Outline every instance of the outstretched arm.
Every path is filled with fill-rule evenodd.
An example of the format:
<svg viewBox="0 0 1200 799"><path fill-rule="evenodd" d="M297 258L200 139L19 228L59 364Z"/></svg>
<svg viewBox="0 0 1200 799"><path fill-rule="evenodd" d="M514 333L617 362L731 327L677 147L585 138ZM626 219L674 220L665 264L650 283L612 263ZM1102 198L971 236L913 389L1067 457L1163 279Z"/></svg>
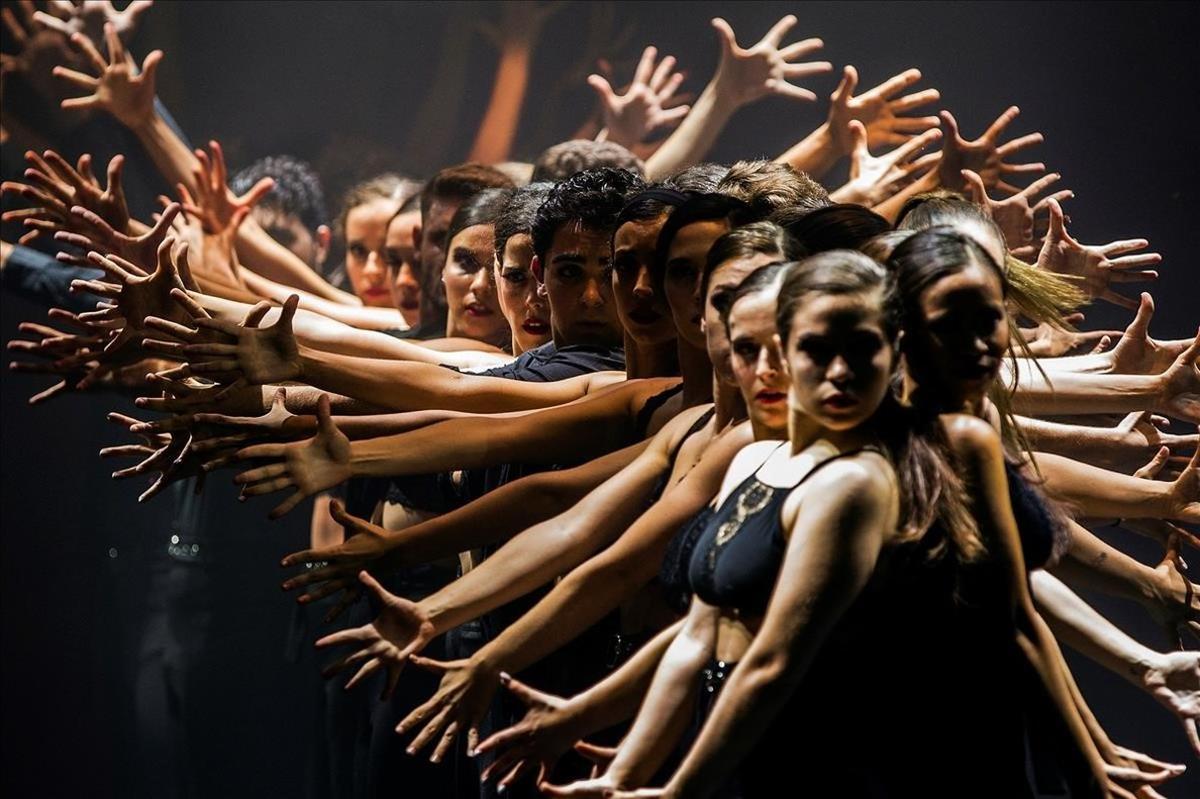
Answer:
<svg viewBox="0 0 1200 799"><path fill-rule="evenodd" d="M794 63L795 59L801 58L823 47L821 39L810 39L781 47L784 38L798 20L787 14L760 41L748 49L738 46L734 31L725 20L717 18L712 21L720 40L721 54L717 71L681 124L646 163L647 179L660 180L697 162L709 151L726 123L738 108L770 94L776 94L807 101L815 101L816 95L787 81L827 71L832 68L828 62Z"/></svg>
<svg viewBox="0 0 1200 799"><path fill-rule="evenodd" d="M1196 452L1177 480L1170 483L1121 474L1096 467L1058 455L1035 453L1035 459L1038 469L1045 478L1048 493L1071 506L1080 515L1095 518L1158 518L1194 523L1200 520L1200 464Z"/></svg>

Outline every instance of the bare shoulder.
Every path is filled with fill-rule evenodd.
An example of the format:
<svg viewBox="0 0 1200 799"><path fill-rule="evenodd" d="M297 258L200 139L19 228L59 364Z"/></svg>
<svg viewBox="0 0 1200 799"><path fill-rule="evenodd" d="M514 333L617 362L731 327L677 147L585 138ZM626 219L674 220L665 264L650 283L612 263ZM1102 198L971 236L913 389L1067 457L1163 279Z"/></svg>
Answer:
<svg viewBox="0 0 1200 799"><path fill-rule="evenodd" d="M880 507L890 505L897 494L897 476L889 461L882 454L872 451L865 451L845 457L841 457L820 468L808 482L806 494L841 499L859 508Z"/></svg>
<svg viewBox="0 0 1200 799"><path fill-rule="evenodd" d="M957 456L967 462L977 462L1002 455L1000 436L992 426L983 420L968 414L946 414L940 417L949 445Z"/></svg>

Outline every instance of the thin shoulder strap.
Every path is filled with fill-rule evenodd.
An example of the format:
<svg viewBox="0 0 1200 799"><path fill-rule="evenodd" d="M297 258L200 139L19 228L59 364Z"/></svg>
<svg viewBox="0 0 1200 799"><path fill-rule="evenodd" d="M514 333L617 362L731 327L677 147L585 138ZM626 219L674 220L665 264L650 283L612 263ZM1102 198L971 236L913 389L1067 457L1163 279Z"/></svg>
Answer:
<svg viewBox="0 0 1200 799"><path fill-rule="evenodd" d="M795 483L789 490L793 490L802 484L814 474L830 463L844 458L851 457L866 452L873 452L882 456L885 454L877 447L872 445L862 447L836 454L816 464Z"/></svg>

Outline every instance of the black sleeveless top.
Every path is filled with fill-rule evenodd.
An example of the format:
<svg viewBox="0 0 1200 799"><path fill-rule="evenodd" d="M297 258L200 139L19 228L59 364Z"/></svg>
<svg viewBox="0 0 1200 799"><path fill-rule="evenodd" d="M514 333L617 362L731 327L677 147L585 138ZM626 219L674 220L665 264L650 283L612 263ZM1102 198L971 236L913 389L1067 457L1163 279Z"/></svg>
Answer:
<svg viewBox="0 0 1200 799"><path fill-rule="evenodd" d="M793 490L828 463L861 453L862 449L837 454L816 464L790 486L770 486L760 480L758 474L762 467L778 451L777 447L751 475L732 491L709 518L693 549L688 574L693 592L706 603L720 607L735 608L753 615L761 615L765 612L781 566L787 542L783 534L780 515L784 502Z"/></svg>

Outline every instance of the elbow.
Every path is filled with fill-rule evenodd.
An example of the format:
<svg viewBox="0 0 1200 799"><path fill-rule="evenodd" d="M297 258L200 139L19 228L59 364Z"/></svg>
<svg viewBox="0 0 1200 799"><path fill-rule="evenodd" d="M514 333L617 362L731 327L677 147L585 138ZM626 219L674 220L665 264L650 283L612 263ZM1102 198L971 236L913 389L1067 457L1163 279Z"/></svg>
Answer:
<svg viewBox="0 0 1200 799"><path fill-rule="evenodd" d="M743 672L741 678L750 690L761 690L778 689L781 685L789 688L799 680L800 674L788 652L779 651L756 651L750 650L736 668Z"/></svg>

